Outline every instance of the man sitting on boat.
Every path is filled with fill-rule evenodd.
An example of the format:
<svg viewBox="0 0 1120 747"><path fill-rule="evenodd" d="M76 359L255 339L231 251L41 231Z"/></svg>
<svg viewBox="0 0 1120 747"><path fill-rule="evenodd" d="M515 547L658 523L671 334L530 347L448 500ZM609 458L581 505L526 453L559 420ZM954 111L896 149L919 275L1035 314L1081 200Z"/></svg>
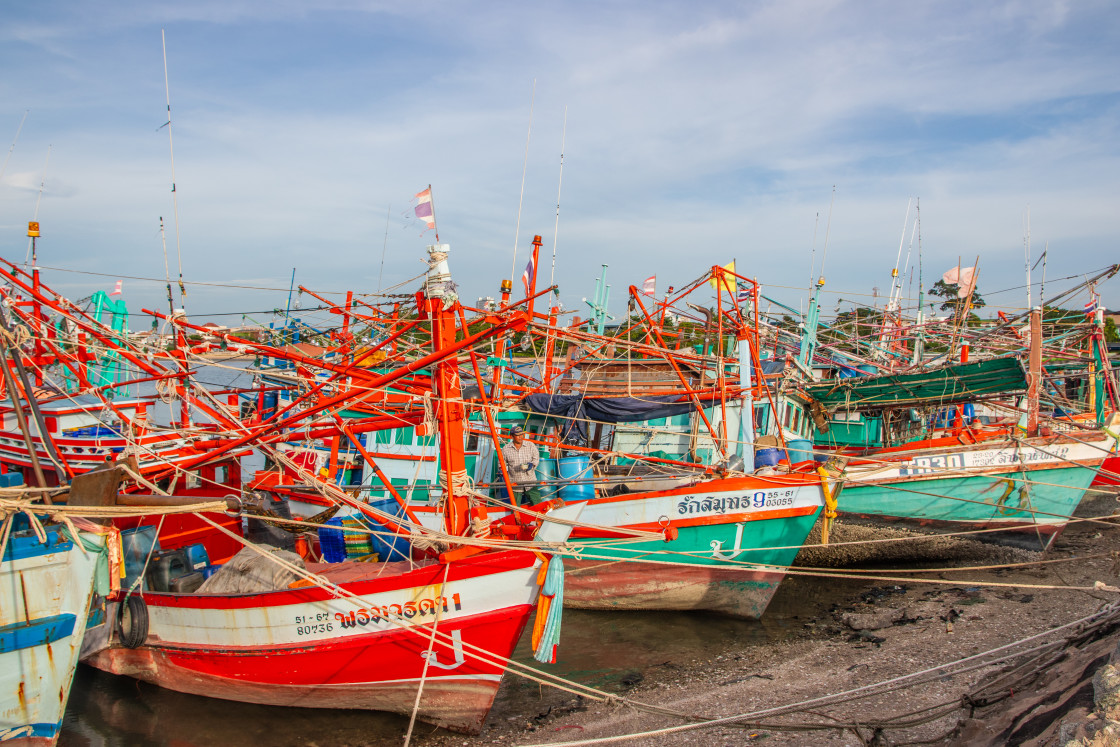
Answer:
<svg viewBox="0 0 1120 747"><path fill-rule="evenodd" d="M519 504L531 505L540 501L540 492L536 484L536 470L539 460L539 454L537 446L527 441L523 427L515 424L510 430L511 441L502 446L502 454Z"/></svg>

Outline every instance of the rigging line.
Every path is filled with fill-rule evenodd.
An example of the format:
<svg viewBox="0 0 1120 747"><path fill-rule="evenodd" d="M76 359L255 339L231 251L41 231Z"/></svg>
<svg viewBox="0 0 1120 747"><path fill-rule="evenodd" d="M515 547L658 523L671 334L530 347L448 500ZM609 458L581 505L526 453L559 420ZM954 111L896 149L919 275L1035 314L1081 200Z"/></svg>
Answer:
<svg viewBox="0 0 1120 747"><path fill-rule="evenodd" d="M531 133L533 110L535 102L535 93L536 79L534 78L532 84L531 102L530 107L529 120L523 164L523 169L517 215L515 226L515 238L513 250L513 257L511 263L510 279L513 279L515 272L518 247L518 239L519 235L525 183L529 148L531 137Z"/></svg>
<svg viewBox="0 0 1120 747"><path fill-rule="evenodd" d="M0 168L0 182L2 180L11 156L18 141L20 134L30 110L25 110L25 111L18 128L3 165Z"/></svg>
<svg viewBox="0 0 1120 747"><path fill-rule="evenodd" d="M187 295L183 279L179 218L173 148L172 125L166 45L165 30L161 28L161 36L163 51L163 58L165 78L165 89L168 119L165 125L168 129L171 172L171 190L173 201L173 214L175 226L176 244L178 257L179 285L181 296L181 303L185 308L185 300Z"/></svg>
<svg viewBox="0 0 1120 747"><path fill-rule="evenodd" d="M557 251L558 233L558 228L560 212L560 202L564 161L564 154L566 143L566 132L567 106L565 106L562 133L557 200L552 257L552 265L550 277L550 285L555 285L555 275ZM555 306L556 302L559 298L558 290L553 292L554 301L552 305Z"/></svg>
<svg viewBox="0 0 1120 747"><path fill-rule="evenodd" d="M44 164L39 191L36 201L34 213L34 220L38 221L39 210L45 186L45 179L51 151L53 146L48 145L47 154ZM32 254L35 243L33 238L29 238L27 252L24 265L26 266L30 260L37 265L37 258L33 257Z"/></svg>
<svg viewBox="0 0 1120 747"><path fill-rule="evenodd" d="M50 266L40 266L40 269L53 271L102 277L126 279L142 281L162 283L163 280L155 277L135 276L97 272ZM184 285L217 287L237 289L288 292L290 288L201 281L184 281ZM391 290L400 287L425 276L427 270L387 289ZM323 294L344 296L348 291L338 291L316 290L317 293ZM391 297L387 294L371 293L363 293L359 295L366 298L380 296Z"/></svg>

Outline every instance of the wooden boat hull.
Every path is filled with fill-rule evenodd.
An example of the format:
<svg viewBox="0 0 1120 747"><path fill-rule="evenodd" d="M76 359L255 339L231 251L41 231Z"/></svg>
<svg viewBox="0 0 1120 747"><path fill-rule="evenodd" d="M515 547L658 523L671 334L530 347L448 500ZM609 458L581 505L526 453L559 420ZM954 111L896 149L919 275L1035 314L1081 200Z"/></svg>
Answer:
<svg viewBox="0 0 1120 747"><path fill-rule="evenodd" d="M434 564L403 573L388 571L379 579L375 563L345 563L323 574L329 579L366 565L368 580L340 581L339 585L355 598L339 598L320 588L284 590L252 595L145 594L150 625L147 641L134 650L115 643L85 660L103 671L131 676L172 690L222 699L291 707L368 709L411 714L422 678L424 691L416 714L422 720L457 731L476 734L491 707L506 664L529 618L537 592L535 559L531 554L509 552L470 558L448 566ZM437 616L437 636L426 672L425 661Z"/></svg>
<svg viewBox="0 0 1120 747"><path fill-rule="evenodd" d="M603 561L577 560L566 562L565 606L579 609L618 610L706 610L743 618L756 619L762 616L785 575L783 571L767 572L692 566L666 568L665 564L634 561L605 565Z"/></svg>
<svg viewBox="0 0 1120 747"><path fill-rule="evenodd" d="M0 569L0 745L53 745L57 740L85 629L99 554L82 549L62 535L58 527L48 527L47 542L43 543L33 536L11 536Z"/></svg>
<svg viewBox="0 0 1120 747"><path fill-rule="evenodd" d="M1115 441L1109 437L1079 443L1059 436L993 443L987 442L969 447L930 450L898 455L896 462L849 466L847 481L839 498L839 512L842 517L939 533L997 530L975 534L974 538L1037 550L1047 548L1072 516Z"/></svg>

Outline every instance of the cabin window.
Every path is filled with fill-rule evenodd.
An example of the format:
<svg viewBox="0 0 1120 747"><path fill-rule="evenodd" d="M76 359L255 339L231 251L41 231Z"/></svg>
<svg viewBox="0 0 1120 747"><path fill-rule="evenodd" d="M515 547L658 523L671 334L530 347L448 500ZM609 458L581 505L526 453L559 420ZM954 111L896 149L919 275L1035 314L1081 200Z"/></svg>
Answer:
<svg viewBox="0 0 1120 747"><path fill-rule="evenodd" d="M414 428L408 428L402 427L395 429L394 433L395 433L394 443L398 445L412 445L414 442L413 438L414 432Z"/></svg>
<svg viewBox="0 0 1120 747"><path fill-rule="evenodd" d="M782 422L785 428L789 429L791 426L791 419L792 415L791 412L791 408L787 405L784 409Z"/></svg>

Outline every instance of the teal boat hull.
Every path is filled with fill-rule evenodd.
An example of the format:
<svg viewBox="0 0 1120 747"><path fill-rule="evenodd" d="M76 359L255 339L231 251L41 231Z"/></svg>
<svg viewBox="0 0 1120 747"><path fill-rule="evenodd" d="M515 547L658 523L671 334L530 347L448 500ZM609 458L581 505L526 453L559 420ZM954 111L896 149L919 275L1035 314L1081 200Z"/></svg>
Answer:
<svg viewBox="0 0 1120 747"><path fill-rule="evenodd" d="M904 527L934 533L974 533L972 538L1036 550L1048 548L1077 508L1097 472L1095 468L1076 465L1056 468L916 480L906 479L878 484L849 484L844 487L838 501L839 517L870 523Z"/></svg>
<svg viewBox="0 0 1120 747"><path fill-rule="evenodd" d="M820 505L801 515L732 523L679 527L676 540L643 542L617 547L584 546L580 559L566 561L565 605L573 608L615 610L707 610L744 618L758 619L767 608L788 568L819 516ZM766 569L755 569L754 564L766 565Z"/></svg>

